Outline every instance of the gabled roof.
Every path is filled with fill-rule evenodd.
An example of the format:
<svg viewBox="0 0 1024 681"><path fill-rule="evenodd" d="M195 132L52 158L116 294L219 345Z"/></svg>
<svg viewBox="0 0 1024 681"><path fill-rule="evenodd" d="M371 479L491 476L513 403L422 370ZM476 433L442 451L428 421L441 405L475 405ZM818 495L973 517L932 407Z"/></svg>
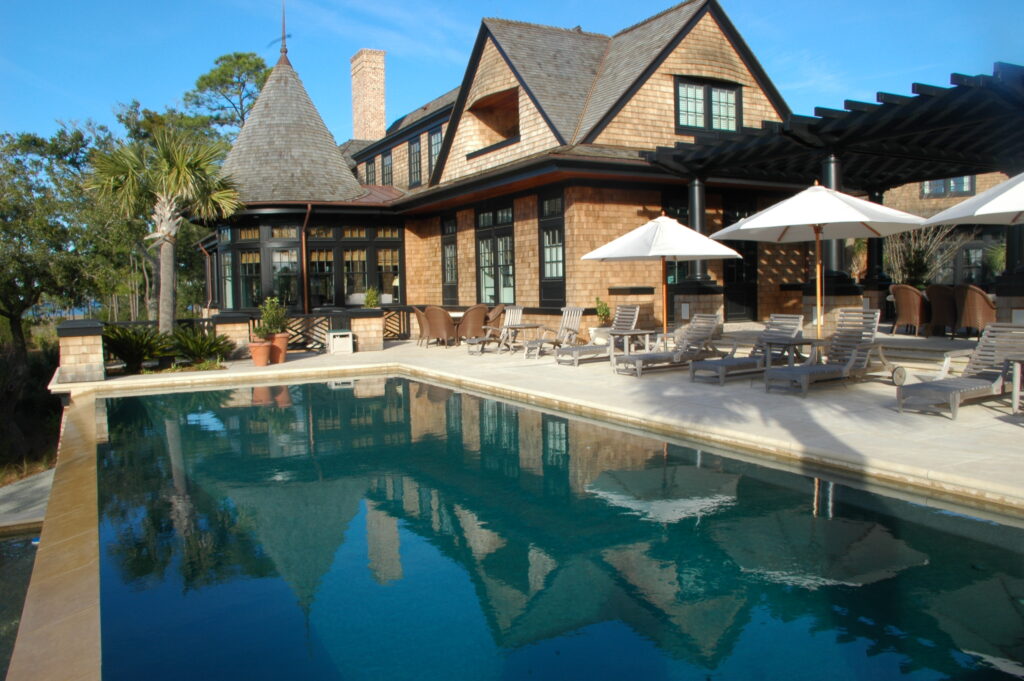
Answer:
<svg viewBox="0 0 1024 681"><path fill-rule="evenodd" d="M283 49L281 56L268 79L224 164L224 171L237 182L242 201L246 203L287 201L328 202L352 201L366 193L353 174L288 59Z"/></svg>
<svg viewBox="0 0 1024 681"><path fill-rule="evenodd" d="M429 116L433 113L450 106L454 103L459 93L459 88L457 87L446 93L396 120L387 128L386 135L390 135L407 127Z"/></svg>
<svg viewBox="0 0 1024 681"><path fill-rule="evenodd" d="M566 29L492 18L482 20L492 35L499 50L505 57L525 89L529 92L561 143L571 140L609 42L608 36L584 32L578 29Z"/></svg>

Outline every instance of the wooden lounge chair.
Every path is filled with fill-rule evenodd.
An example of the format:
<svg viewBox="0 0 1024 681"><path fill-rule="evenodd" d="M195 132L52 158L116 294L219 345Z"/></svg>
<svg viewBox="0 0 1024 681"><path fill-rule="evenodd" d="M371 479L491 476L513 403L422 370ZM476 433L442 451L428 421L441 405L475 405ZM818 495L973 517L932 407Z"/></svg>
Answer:
<svg viewBox="0 0 1024 681"><path fill-rule="evenodd" d="M446 348L452 342L457 345L459 341L455 325L449 313L442 308L435 306L426 306L425 313L429 330L429 339L436 341L439 345L443 342Z"/></svg>
<svg viewBox="0 0 1024 681"><path fill-rule="evenodd" d="M478 304L472 306L466 310L456 326L456 332L459 339L463 339L482 336L485 319L488 313L488 308L486 304Z"/></svg>
<svg viewBox="0 0 1024 681"><path fill-rule="evenodd" d="M689 368L691 381L709 377L702 374L710 374L710 378L715 379L724 386L727 376L731 375L761 373L768 366L775 364L784 358L784 350L779 346L772 350L770 358L766 350L768 341L799 338L803 324L803 315L772 314L763 330L758 336L749 353L745 356L737 356L737 342L724 357L715 359L703 359L691 362Z"/></svg>
<svg viewBox="0 0 1024 681"><path fill-rule="evenodd" d="M764 376L766 393L774 385L781 385L787 389L797 385L802 396L806 396L810 383L825 380L845 380L861 377L866 373L877 330L880 310L865 310L858 308L847 308L838 310L837 330L829 340L823 363L818 363L819 353L816 346L804 363L794 366L765 368Z"/></svg>
<svg viewBox="0 0 1024 681"><path fill-rule="evenodd" d="M966 338L973 329L979 339L985 327L996 321L996 307L984 290L974 285L964 284L954 287L954 295L958 315L956 329L963 329Z"/></svg>
<svg viewBox="0 0 1024 681"><path fill-rule="evenodd" d="M578 365L580 359L608 359L614 348L608 344L601 344L591 343L583 345L563 345L555 350L555 357L556 363ZM617 305L612 324L612 330L629 330L634 329L639 315L639 305Z"/></svg>
<svg viewBox="0 0 1024 681"><path fill-rule="evenodd" d="M494 343L500 348L506 339L507 332L504 328L504 324L515 325L521 323L523 311L522 306L507 306L502 305L499 314L494 317L499 318L504 314L503 325L496 325L486 324L482 327L483 333L482 335L465 339L468 354L473 354L473 348L477 349L477 354L483 354L487 345Z"/></svg>
<svg viewBox="0 0 1024 681"><path fill-rule="evenodd" d="M893 298L896 312L896 317L890 333L895 334L897 329L904 326L913 328L914 336L918 335L921 328L926 326L926 300L923 293L916 287L904 284L895 284L890 286L890 292Z"/></svg>
<svg viewBox="0 0 1024 681"><path fill-rule="evenodd" d="M714 314L694 314L689 323L676 329L670 336L659 335L663 350L613 356L612 360L614 371L621 373L634 373L639 379L643 370L658 367L682 367L695 360L714 355L725 354L714 346L712 339L719 326L718 316ZM674 347L669 349L670 337Z"/></svg>
<svg viewBox="0 0 1024 681"><path fill-rule="evenodd" d="M986 326L976 347L972 350L948 351L941 372L930 380L897 387L898 412L903 413L905 400L923 402L928 405L948 404L951 411L952 419L956 419L960 404L966 400L1001 395L1009 389L1010 384L1006 359L1007 355L1024 355L1024 326L1000 323L993 323ZM970 359L960 377L947 377L951 357L969 355Z"/></svg>
<svg viewBox="0 0 1024 681"><path fill-rule="evenodd" d="M545 346L549 346L553 349L572 344L578 337L583 309L583 307L566 306L562 308L562 317L558 328L542 327L537 338L525 341L525 355L528 359L532 353L535 358L539 358Z"/></svg>

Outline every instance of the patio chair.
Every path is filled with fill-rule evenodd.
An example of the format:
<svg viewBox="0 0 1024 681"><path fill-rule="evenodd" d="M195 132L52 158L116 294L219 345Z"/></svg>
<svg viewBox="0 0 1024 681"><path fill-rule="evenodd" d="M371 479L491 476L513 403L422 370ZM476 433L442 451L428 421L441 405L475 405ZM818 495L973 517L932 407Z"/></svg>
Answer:
<svg viewBox="0 0 1024 681"><path fill-rule="evenodd" d="M479 336L468 338L464 341L467 345L467 352L473 355L473 348L477 349L477 354L483 354L487 345L494 343L500 348L501 344L505 342L507 333L504 328L504 324L515 325L521 323L523 311L523 306L508 306L500 305L501 309L494 319L500 319L504 315L503 325L486 324L482 326L483 333Z"/></svg>
<svg viewBox="0 0 1024 681"><path fill-rule="evenodd" d="M904 326L913 328L913 335L917 336L922 327L926 327L926 300L924 294L916 287L904 284L895 284L890 286L890 292L893 298L896 312L896 317L890 333L895 334L897 329Z"/></svg>
<svg viewBox="0 0 1024 681"><path fill-rule="evenodd" d="M558 328L542 327L539 332L537 338L525 341L525 355L528 359L532 352L535 358L539 358L545 346L549 346L553 349L572 344L578 336L584 307L567 306L562 308L562 317Z"/></svg>
<svg viewBox="0 0 1024 681"><path fill-rule="evenodd" d="M929 336L944 336L948 327L954 334L957 327L957 311L953 288L945 285L930 285L925 289L925 294L928 299L930 309Z"/></svg>
<svg viewBox="0 0 1024 681"><path fill-rule="evenodd" d="M443 342L446 348L453 341L457 345L459 341L455 325L449 313L442 308L435 306L426 306L425 313L429 330L429 339L436 341L439 345Z"/></svg>
<svg viewBox="0 0 1024 681"><path fill-rule="evenodd" d="M614 371L621 373L634 373L639 379L643 370L658 367L682 367L695 360L714 355L719 356L725 354L714 346L712 339L718 328L719 320L717 314L694 314L688 324L679 327L670 335L658 334L663 349L659 351L651 351L625 355L614 355L612 360ZM668 348L669 341L674 343L674 348Z"/></svg>
<svg viewBox="0 0 1024 681"><path fill-rule="evenodd" d="M701 374L710 374L710 378L717 379L719 385L724 385L727 377L731 375L761 373L766 367L775 364L784 359L786 352L781 346L776 346L769 357L766 353L767 342L775 340L792 339L801 337L804 315L772 314L767 323L756 339L749 353L745 356L737 356L738 343L734 343L732 349L723 357L715 359L704 359L691 362L689 368L691 382L708 377Z"/></svg>
<svg viewBox="0 0 1024 681"><path fill-rule="evenodd" d="M819 349L815 346L805 363L794 366L766 368L764 373L765 391L768 392L773 385L780 384L787 388L797 386L804 398L807 394L810 383L826 380L847 380L863 376L867 371L879 321L880 311L857 308L847 308L838 310L837 329L829 340L823 363L818 363Z"/></svg>
<svg viewBox="0 0 1024 681"><path fill-rule="evenodd" d="M456 326L456 332L459 339L463 339L482 336L485 319L488 313L488 308L486 304L478 304L472 306L466 310Z"/></svg>
<svg viewBox="0 0 1024 681"><path fill-rule="evenodd" d="M607 344L590 343L582 345L563 345L555 350L555 359L557 364L572 364L575 368L581 359L607 359L613 350L611 343ZM634 329L639 315L639 305L617 305L611 328L613 330L629 330Z"/></svg>
<svg viewBox="0 0 1024 681"><path fill-rule="evenodd" d="M425 313L423 309L412 306L412 310L415 316L417 322L418 328L417 345L428 344L430 340L429 327Z"/></svg>
<svg viewBox="0 0 1024 681"><path fill-rule="evenodd" d="M990 323L984 330L978 343L974 349L948 352L940 373L930 380L897 387L898 412L903 413L905 401L911 400L931 405L948 404L951 411L951 418L955 421L961 403L966 400L1001 395L1010 389L1009 370L1006 360L1007 355L1024 355L1024 326L1001 323ZM947 377L951 357L969 355L968 364L959 377Z"/></svg>
<svg viewBox="0 0 1024 681"><path fill-rule="evenodd" d="M972 334L968 333L973 330L979 338L986 327L996 321L996 307L985 291L977 286L965 284L954 287L954 296L958 313L956 329L964 329L965 338Z"/></svg>
<svg viewBox="0 0 1024 681"><path fill-rule="evenodd" d="M484 325L494 327L500 327L501 323L501 318L504 313L506 306L505 304L497 304L488 312L485 318Z"/></svg>

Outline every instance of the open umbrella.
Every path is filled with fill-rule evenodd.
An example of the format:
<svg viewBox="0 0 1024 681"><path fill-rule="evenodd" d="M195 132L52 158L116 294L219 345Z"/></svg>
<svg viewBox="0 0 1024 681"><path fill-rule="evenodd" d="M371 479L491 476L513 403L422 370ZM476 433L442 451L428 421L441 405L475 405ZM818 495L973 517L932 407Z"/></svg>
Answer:
<svg viewBox="0 0 1024 681"><path fill-rule="evenodd" d="M587 491L615 506L626 509L646 520L664 523L673 523L688 517L699 517L716 512L736 503L736 488L740 476L692 466L669 466L637 470L604 471L587 487Z"/></svg>
<svg viewBox="0 0 1024 681"><path fill-rule="evenodd" d="M736 251L705 236L669 217L662 215L585 255L581 259L607 261L660 260L662 264L662 284L663 330L667 333L668 306L666 282L666 261L687 261L722 258L742 258Z"/></svg>
<svg viewBox="0 0 1024 681"><path fill-rule="evenodd" d="M998 224L1017 225L1024 224L1024 172L1004 182L941 212L926 221L925 225L952 224Z"/></svg>
<svg viewBox="0 0 1024 681"><path fill-rule="evenodd" d="M718 240L747 240L783 243L815 240L816 279L816 308L817 336L821 338L823 290L821 239L833 239L881 237L921 227L923 218L858 198L821 186L816 185L713 234L711 238Z"/></svg>

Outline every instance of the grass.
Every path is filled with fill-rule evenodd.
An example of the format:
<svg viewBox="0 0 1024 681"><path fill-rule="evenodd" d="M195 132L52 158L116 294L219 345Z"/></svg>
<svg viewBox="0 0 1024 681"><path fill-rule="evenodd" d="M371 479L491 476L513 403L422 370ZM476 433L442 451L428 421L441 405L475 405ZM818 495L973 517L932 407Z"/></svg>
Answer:
<svg viewBox="0 0 1024 681"><path fill-rule="evenodd" d="M54 450L45 454L41 457L36 457L32 459L24 459L20 462L0 465L0 487L13 483L30 476L47 470L51 468L55 465L56 455L56 451Z"/></svg>

